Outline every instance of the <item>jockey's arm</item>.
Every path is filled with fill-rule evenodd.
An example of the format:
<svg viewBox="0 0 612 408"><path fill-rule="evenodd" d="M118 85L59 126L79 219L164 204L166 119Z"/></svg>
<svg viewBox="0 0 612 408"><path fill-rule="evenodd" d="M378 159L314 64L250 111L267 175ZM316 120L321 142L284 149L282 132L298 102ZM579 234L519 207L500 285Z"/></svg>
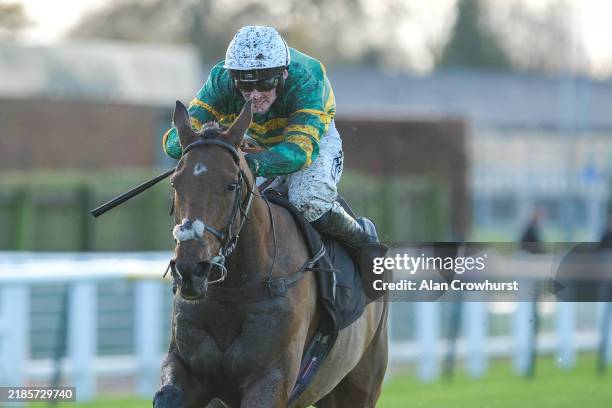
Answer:
<svg viewBox="0 0 612 408"><path fill-rule="evenodd" d="M319 142L326 132L329 121L320 118L326 115L322 112L312 113L307 110L298 110L291 115L284 131L284 141L264 152L247 155L247 160L252 170L259 176L270 177L292 173L307 168L318 155Z"/></svg>
<svg viewBox="0 0 612 408"><path fill-rule="evenodd" d="M227 87L227 82L226 78L222 78L219 64L212 69L206 82L189 105L188 110L191 120L192 129L200 131L206 122L215 121L220 122L222 117L218 107L229 90L223 89ZM180 159L182 152L176 128L173 126L165 132L162 139L162 144L164 152L170 157L176 159Z"/></svg>
<svg viewBox="0 0 612 408"><path fill-rule="evenodd" d="M196 98L191 101L189 105L188 110L190 116L192 128L197 131L201 130L204 123L211 121L216 120L213 114L202 108L203 101L196 97ZM164 152L170 157L179 160L182 154L182 149L180 145L177 129L173 126L167 130L163 136L162 141Z"/></svg>

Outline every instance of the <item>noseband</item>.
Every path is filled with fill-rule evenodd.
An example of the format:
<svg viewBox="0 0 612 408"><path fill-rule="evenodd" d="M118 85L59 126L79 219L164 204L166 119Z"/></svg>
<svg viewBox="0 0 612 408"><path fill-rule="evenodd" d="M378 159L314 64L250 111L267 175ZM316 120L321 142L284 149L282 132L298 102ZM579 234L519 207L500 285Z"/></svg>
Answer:
<svg viewBox="0 0 612 408"><path fill-rule="evenodd" d="M230 256L236 248L240 233L248 217L252 202L255 184L249 186L248 180L243 170L239 169L238 182L235 191L235 196L229 218L224 228L220 231L209 225L204 222L204 231L208 231L213 235L221 242L221 246L218 255L211 258L210 263L215 266L219 267L221 271L221 277L213 281L208 282L209 285L224 281L227 275L227 270L225 266L226 257ZM204 137L186 146L183 152L183 156L195 148L210 145L214 145L222 147L231 154L236 164L240 167L240 156L238 150L231 144L221 140L208 138ZM242 216L237 233L233 235L233 227L239 211ZM247 188L247 196L245 200L241 202L241 193L244 184ZM171 261L168 268L171 269L173 274L177 274L175 261ZM196 239L202 247L204 244L203 240L196 233Z"/></svg>

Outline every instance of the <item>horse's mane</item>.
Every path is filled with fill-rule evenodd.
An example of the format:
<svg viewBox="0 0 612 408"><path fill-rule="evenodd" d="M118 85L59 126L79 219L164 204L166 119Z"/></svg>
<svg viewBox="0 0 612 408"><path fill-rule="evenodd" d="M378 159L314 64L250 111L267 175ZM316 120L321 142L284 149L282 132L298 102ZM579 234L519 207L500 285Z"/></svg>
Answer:
<svg viewBox="0 0 612 408"><path fill-rule="evenodd" d="M228 128L215 121L208 121L210 122L205 122L199 132L196 133L202 137L214 139L220 138L222 132L226 131Z"/></svg>
<svg viewBox="0 0 612 408"><path fill-rule="evenodd" d="M222 125L216 121L209 121L205 122L200 130L196 132L199 137L207 139L223 139L223 134L229 127ZM258 142L251 138L245 134L245 140L246 144L242 143L244 144L239 148L244 152L249 153L253 153L263 150L259 147Z"/></svg>

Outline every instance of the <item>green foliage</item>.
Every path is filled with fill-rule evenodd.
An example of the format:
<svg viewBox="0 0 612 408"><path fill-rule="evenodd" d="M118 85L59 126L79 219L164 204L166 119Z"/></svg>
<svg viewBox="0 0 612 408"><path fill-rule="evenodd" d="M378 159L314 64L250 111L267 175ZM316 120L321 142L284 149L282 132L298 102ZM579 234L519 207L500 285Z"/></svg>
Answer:
<svg viewBox="0 0 612 408"><path fill-rule="evenodd" d="M0 175L0 249L50 251L127 251L168 250L173 247L171 233L172 219L168 215L171 203L171 190L166 180L95 220L88 212L100 204L157 175L160 171L133 169L129 170L98 172L54 172L4 173ZM402 178L384 180L349 172L343 176L340 191L359 215L371 217L376 223L382 238L388 242L419 242L443 240L447 234L449 205L446 189L434 180Z"/></svg>
<svg viewBox="0 0 612 408"><path fill-rule="evenodd" d="M171 202L169 183L161 183L98 219L94 219L89 213L91 209L157 174L154 170L131 170L96 172L76 172L68 171L48 172L4 173L0 175L0 249L52 251L68 251L91 250L109 251L168 250L172 248L172 239L169 233L172 221L168 215Z"/></svg>
<svg viewBox="0 0 612 408"><path fill-rule="evenodd" d="M498 69L510 69L511 65L510 60L484 21L484 17L480 0L460 0L457 7L457 17L449 41L445 46L437 63L437 68L475 68Z"/></svg>
<svg viewBox="0 0 612 408"><path fill-rule="evenodd" d="M432 179L403 177L387 178L383 181L379 179L354 172L347 171L343 175L339 188L340 194L344 196L357 214L367 216L375 222L382 240L389 243L432 242L445 240L449 230L449 201L447 189L440 183Z"/></svg>

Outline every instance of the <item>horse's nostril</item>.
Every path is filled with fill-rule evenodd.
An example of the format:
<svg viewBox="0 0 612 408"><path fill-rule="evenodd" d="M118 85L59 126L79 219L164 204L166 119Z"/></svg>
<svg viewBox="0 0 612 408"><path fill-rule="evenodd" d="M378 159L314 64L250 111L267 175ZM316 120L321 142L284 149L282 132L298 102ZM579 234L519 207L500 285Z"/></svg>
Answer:
<svg viewBox="0 0 612 408"><path fill-rule="evenodd" d="M183 278L185 278L191 276L195 265L190 263L185 263L177 261L175 265L177 273Z"/></svg>
<svg viewBox="0 0 612 408"><path fill-rule="evenodd" d="M205 262L201 262L196 265L193 271L193 274L198 277L203 277L208 275L211 269L211 263L207 261L203 261Z"/></svg>
<svg viewBox="0 0 612 408"><path fill-rule="evenodd" d="M194 276L195 277L203 277L207 276L211 269L211 264L207 260L202 262L194 263L184 263L176 262L176 269L180 276L184 279Z"/></svg>

